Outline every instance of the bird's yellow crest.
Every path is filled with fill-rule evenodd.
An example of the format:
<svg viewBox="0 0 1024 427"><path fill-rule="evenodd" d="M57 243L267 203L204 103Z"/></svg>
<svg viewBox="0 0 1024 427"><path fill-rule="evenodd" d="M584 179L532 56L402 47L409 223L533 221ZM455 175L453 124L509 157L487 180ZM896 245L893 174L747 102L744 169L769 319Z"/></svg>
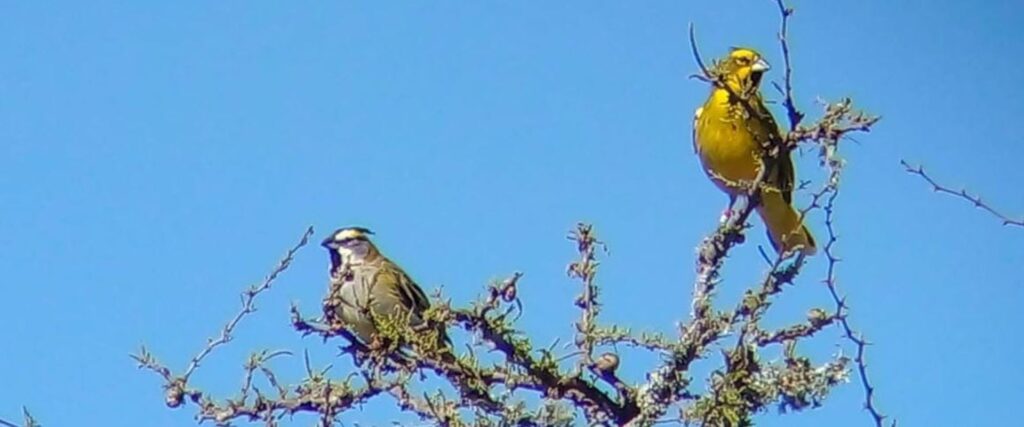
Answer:
<svg viewBox="0 0 1024 427"><path fill-rule="evenodd" d="M751 63L755 62L759 59L761 59L761 55L753 49L741 47L733 47L729 54L729 58L739 61L744 62Z"/></svg>
<svg viewBox="0 0 1024 427"><path fill-rule="evenodd" d="M754 49L734 47L728 55L715 63L715 73L724 76L726 81L734 91L741 92L757 88L764 72L770 69L769 63Z"/></svg>

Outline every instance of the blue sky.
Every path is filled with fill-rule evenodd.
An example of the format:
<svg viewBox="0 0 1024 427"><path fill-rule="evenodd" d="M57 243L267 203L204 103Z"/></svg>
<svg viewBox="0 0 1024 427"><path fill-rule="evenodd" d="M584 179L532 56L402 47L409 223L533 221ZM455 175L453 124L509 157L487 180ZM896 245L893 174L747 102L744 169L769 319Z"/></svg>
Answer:
<svg viewBox="0 0 1024 427"><path fill-rule="evenodd" d="M575 285L563 275L574 249L563 237L576 221L592 221L612 249L602 266L606 321L668 332L688 313L695 245L715 224L726 198L705 179L691 151L690 120L708 88L686 77L695 70L686 41L687 23L695 23L705 56L718 56L734 44L759 48L778 66L777 11L771 0L716 2L392 2L388 4L243 2L8 2L0 15L0 231L6 243L0 246L0 418L16 419L25 404L47 425L192 425L193 408L170 410L163 406L159 378L136 369L127 355L144 343L176 370L237 310L237 293L262 277L309 224L322 236L340 225L363 224L378 232L378 244L429 290L441 286L457 302L469 302L489 280L523 270L524 329L543 343L569 336ZM880 407L906 425L999 425L1017 417L1024 367L1019 364L1024 230L1007 228L961 201L931 193L921 180L903 173L899 159L925 164L936 177L956 188L965 185L1008 213L1024 213L1015 184L1024 181L1022 135L1013 125L1024 111L1021 2L848 1L797 2L791 30L797 101L814 116L814 98L854 97L859 105L885 117L875 130L842 147L848 163L838 207L840 284L853 308L852 320L875 344L868 355ZM315 311L326 285L326 256L318 247L307 248L240 329L237 341L211 357L193 380L223 397L238 390L245 354L257 348L313 349L318 364L330 364L333 350L295 336L286 325L290 301ZM763 426L867 426L857 382L838 388L824 408L796 415L758 417ZM801 284L779 302L771 322L797 321L810 306L829 306L820 256L807 268ZM767 245L759 223L725 269L724 302L764 272L755 245ZM381 401L345 418L370 424L409 419ZM842 343L838 330L829 330L806 349L819 357L834 353ZM797 158L800 177L821 179L814 154ZM651 362L638 357L623 367L638 380ZM275 365L291 379L299 377L299 361L282 359ZM825 233L820 213L809 224L818 235Z"/></svg>

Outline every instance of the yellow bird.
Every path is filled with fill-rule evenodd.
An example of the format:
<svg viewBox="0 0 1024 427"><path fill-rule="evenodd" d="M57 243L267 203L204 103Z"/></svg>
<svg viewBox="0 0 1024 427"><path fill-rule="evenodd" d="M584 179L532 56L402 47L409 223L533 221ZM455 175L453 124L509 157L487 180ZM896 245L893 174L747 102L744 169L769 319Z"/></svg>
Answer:
<svg viewBox="0 0 1024 427"><path fill-rule="evenodd" d="M707 175L720 189L728 194L731 207L737 196L744 194L760 172L765 154L764 144L777 144L782 141L778 127L770 112L765 106L759 92L759 84L769 65L755 50L735 47L727 57L717 62L713 73L722 76L726 88L715 85L704 105L695 112L693 138L695 150ZM794 167L789 153L785 152L766 174L760 202L757 211L766 225L772 246L778 252L800 251L807 256L816 252L815 241L791 203L795 177Z"/></svg>

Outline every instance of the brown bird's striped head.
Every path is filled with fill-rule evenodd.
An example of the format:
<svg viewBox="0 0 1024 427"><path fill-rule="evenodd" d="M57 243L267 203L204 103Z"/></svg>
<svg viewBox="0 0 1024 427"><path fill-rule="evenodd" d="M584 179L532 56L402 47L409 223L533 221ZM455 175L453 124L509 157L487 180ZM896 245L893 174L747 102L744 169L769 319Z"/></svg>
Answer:
<svg viewBox="0 0 1024 427"><path fill-rule="evenodd" d="M343 227L334 232L322 241L321 245L328 250L331 258L331 271L334 272L345 262L357 262L370 259L376 256L379 252L373 243L369 240L369 236L375 233L364 227Z"/></svg>

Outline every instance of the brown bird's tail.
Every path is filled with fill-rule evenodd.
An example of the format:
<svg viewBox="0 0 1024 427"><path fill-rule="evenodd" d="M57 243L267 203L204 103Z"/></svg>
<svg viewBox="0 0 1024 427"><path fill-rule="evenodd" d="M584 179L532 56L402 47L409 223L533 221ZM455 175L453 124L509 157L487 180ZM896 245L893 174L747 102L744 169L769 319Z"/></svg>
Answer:
<svg viewBox="0 0 1024 427"><path fill-rule="evenodd" d="M808 256L816 253L816 243L810 232L800 219L800 213L796 211L791 204L784 200L781 193L771 190L762 192L762 203L757 209L768 230L768 236L776 252L792 251L797 250Z"/></svg>

